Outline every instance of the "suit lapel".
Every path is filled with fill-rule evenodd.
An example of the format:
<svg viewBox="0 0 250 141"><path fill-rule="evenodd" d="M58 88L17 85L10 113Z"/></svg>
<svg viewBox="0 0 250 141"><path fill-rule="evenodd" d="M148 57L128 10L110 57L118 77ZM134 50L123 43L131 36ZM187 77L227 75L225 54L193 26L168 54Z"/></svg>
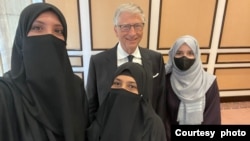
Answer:
<svg viewBox="0 0 250 141"><path fill-rule="evenodd" d="M107 53L107 62L106 64L108 69L109 67L110 73L109 72L110 76L112 76L112 77L108 77L111 78L113 77L113 72L114 73L116 71L117 67L117 46L113 47L115 48L110 49Z"/></svg>

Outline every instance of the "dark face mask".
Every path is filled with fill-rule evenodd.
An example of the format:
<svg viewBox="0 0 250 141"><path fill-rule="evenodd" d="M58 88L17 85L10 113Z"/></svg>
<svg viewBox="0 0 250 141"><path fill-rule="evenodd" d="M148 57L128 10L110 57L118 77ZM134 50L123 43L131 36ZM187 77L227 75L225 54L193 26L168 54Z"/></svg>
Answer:
<svg viewBox="0 0 250 141"><path fill-rule="evenodd" d="M195 59L188 59L188 58L184 56L180 58L174 58L175 63L178 68L183 71L185 71L189 69L194 63Z"/></svg>

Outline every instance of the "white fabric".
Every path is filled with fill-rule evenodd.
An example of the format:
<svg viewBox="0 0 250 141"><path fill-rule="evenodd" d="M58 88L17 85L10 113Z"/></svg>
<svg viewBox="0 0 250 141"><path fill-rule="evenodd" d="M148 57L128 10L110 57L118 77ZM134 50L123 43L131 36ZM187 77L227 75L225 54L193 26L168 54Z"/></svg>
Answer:
<svg viewBox="0 0 250 141"><path fill-rule="evenodd" d="M127 57L129 54L123 50L123 49L120 44L120 42L117 47L117 66L119 66L123 64L124 63L128 62L128 58ZM138 63L142 65L141 55L138 46L135 51L130 55L133 55L134 56L133 61L133 62Z"/></svg>
<svg viewBox="0 0 250 141"><path fill-rule="evenodd" d="M180 104L178 113L177 120L181 124L201 124L203 120L203 114L205 107L205 95L207 91L210 87L215 79L215 76L208 73L203 69L202 62L200 58L200 51L198 43L194 37L186 35L177 39L172 47L169 52L169 58L168 62L165 67L167 73L173 72L170 77L172 87L175 93L181 101ZM194 63L188 70L184 71L179 70L176 66L174 62L174 57L176 53L180 46L185 43L191 48L194 53L196 59Z"/></svg>

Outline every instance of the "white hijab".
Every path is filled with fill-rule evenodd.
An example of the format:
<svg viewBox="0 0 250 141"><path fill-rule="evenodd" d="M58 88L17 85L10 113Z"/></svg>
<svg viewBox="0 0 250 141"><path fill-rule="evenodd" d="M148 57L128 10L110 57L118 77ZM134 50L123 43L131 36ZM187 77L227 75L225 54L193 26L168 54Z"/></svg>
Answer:
<svg viewBox="0 0 250 141"><path fill-rule="evenodd" d="M172 47L169 52L169 58L168 62L165 67L166 69L166 73L172 72L170 79L171 81L171 85L175 93L181 101L180 104L177 119L179 122L179 124L201 124L203 120L203 115L205 107L205 95L207 91L215 80L215 76L204 71L200 57L200 51L199 46L197 40L193 37L189 35L185 35L178 38ZM185 43L192 49L196 59L194 63L187 71L182 71L175 66L174 57L180 46Z"/></svg>

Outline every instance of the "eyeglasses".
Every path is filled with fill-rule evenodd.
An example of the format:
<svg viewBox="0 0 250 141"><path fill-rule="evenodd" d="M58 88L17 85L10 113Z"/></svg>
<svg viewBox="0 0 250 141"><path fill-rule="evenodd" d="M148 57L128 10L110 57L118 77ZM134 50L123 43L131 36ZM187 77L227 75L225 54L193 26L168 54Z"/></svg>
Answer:
<svg viewBox="0 0 250 141"><path fill-rule="evenodd" d="M144 26L144 23L138 23L131 25L131 24L117 25L115 25L121 29L121 31L126 32L130 31L130 30L133 25L134 30L137 31L142 31Z"/></svg>

